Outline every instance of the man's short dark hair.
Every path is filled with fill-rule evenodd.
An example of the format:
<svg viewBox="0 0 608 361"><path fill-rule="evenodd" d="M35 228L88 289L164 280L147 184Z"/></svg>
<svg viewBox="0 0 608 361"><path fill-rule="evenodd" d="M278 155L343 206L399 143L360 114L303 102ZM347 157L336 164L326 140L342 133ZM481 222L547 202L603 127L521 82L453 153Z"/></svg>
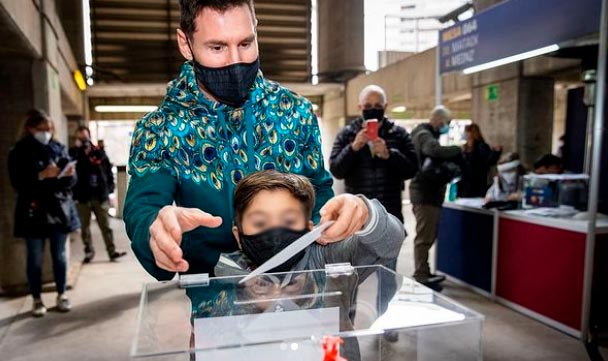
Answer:
<svg viewBox="0 0 608 361"><path fill-rule="evenodd" d="M233 205L235 212L235 224L240 228L243 215L257 194L262 191L286 190L301 203L308 218L311 218L315 200L315 193L314 188L310 181L306 177L290 173L284 173L274 170L266 170L253 173L247 176L240 181L237 186L234 193Z"/></svg>
<svg viewBox="0 0 608 361"><path fill-rule="evenodd" d="M552 154L545 154L537 159L534 163L534 169L538 169L542 167L548 167L555 166L561 168L563 168L563 160L559 157L556 156Z"/></svg>
<svg viewBox="0 0 608 361"><path fill-rule="evenodd" d="M78 126L75 133L77 134L84 131L88 134L89 138L91 135L90 129L87 126L81 125L79 126Z"/></svg>
<svg viewBox="0 0 608 361"><path fill-rule="evenodd" d="M215 10L222 13L230 9L244 5L247 5L251 11L252 15L252 19L255 19L255 12L253 0L180 0L180 28L189 38L196 31L195 20L198 15L203 9L208 8Z"/></svg>

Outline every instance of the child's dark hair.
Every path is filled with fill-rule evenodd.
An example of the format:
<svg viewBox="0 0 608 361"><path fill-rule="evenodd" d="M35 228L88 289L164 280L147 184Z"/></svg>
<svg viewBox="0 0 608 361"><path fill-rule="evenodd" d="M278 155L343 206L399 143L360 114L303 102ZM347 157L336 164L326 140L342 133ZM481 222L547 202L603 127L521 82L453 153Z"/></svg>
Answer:
<svg viewBox="0 0 608 361"><path fill-rule="evenodd" d="M243 214L258 193L265 190L270 191L282 189L288 191L292 196L300 201L309 219L312 217L312 213L315 201L315 193L314 188L309 180L305 177L296 174L284 173L274 170L266 170L251 174L241 180L238 184L235 190L233 204L235 212L235 224L240 228Z"/></svg>

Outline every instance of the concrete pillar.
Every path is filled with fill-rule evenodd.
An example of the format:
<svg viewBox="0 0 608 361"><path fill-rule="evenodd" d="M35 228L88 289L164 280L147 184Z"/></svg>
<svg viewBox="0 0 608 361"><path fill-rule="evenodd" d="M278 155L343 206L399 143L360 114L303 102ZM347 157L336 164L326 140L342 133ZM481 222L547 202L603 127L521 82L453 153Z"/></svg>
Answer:
<svg viewBox="0 0 608 361"><path fill-rule="evenodd" d="M27 284L25 273L25 247L23 241L13 238L14 211L16 198L8 177L7 166L8 152L22 133L23 118L25 113L33 107L32 89L32 60L25 58L14 58L9 60L0 60L0 113L2 117L0 124L0 179L0 224L0 285L4 291L11 292L17 287L22 287Z"/></svg>
<svg viewBox="0 0 608 361"><path fill-rule="evenodd" d="M346 102L344 89L340 87L324 94L323 99L323 111L320 120L320 127L322 135L322 150L324 157L324 161L327 169L329 169L329 160L334 142L338 134L345 125L346 113L345 102ZM340 194L345 192L344 180L334 179L333 189L335 194Z"/></svg>
<svg viewBox="0 0 608 361"><path fill-rule="evenodd" d="M554 79L550 78L519 78L517 132L518 148L524 164L532 165L535 160L540 156L552 152L552 141L554 118L554 101L555 97L554 84Z"/></svg>
<svg viewBox="0 0 608 361"><path fill-rule="evenodd" d="M505 152L518 152L524 164L531 165L538 156L551 152L553 123L554 101L554 79L524 77L520 75L521 64L517 63L478 73L473 75L472 102L472 120L479 124L486 139L491 145L502 145Z"/></svg>
<svg viewBox="0 0 608 361"><path fill-rule="evenodd" d="M0 177L0 196L2 200L0 208L0 286L2 290L10 294L18 294L27 292L27 280L25 271L26 263L25 241L13 237L14 213L16 198L15 192L10 183L7 170L8 166L7 162L9 149L18 141L22 134L26 112L37 106L36 102L35 89L42 86L38 78L41 74L33 69L38 69L33 60L28 58L13 58L0 61L0 93L0 113L3 119L0 123L0 166L2 177ZM44 258L43 277L43 282L49 282L53 280L50 254L47 250ZM69 244L66 252L69 256Z"/></svg>
<svg viewBox="0 0 608 361"><path fill-rule="evenodd" d="M364 0L318 0L319 63L319 82L343 82L365 71L364 60Z"/></svg>
<svg viewBox="0 0 608 361"><path fill-rule="evenodd" d="M65 145L67 141L67 121L64 117L61 105L61 92L58 77L58 73L47 60L42 59L34 61L32 69L33 75L33 88L34 107L46 111L53 121L55 129L55 137Z"/></svg>
<svg viewBox="0 0 608 361"><path fill-rule="evenodd" d="M0 185L0 196L2 200L0 204L0 286L5 292L13 294L27 292L26 265L26 254L24 240L13 238L14 207L16 199L15 192L10 183L7 170L7 158L9 149L20 139L23 129L25 113L29 110L36 107L48 113L54 122L56 138L63 143L67 143L67 121L62 110L62 96L59 78L59 68L61 56L58 49L58 40L50 19L54 19L55 3L50 0L41 0L38 5L48 15L30 19L30 25L40 24L39 39L24 37L12 23L11 13L8 17L0 17L0 30L11 29L0 34L9 47L0 49L0 113L2 117L0 124ZM50 256L47 245L45 255L43 273L43 282L49 282L53 280ZM34 46L28 41L39 41L40 47ZM69 261L69 239L65 249ZM38 48L42 49L42 54L30 50Z"/></svg>
<svg viewBox="0 0 608 361"><path fill-rule="evenodd" d="M122 219L126 194L129 178L127 171L127 166L123 165L117 166L116 185L117 208L116 215L117 218Z"/></svg>

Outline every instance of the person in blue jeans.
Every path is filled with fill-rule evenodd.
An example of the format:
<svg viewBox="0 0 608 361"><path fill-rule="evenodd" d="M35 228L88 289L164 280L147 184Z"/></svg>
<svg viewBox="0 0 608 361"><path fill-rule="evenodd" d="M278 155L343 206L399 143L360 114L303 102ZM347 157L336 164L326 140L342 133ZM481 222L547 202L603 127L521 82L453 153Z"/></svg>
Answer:
<svg viewBox="0 0 608 361"><path fill-rule="evenodd" d="M71 190L76 181L75 166L70 160L65 146L53 138L53 122L43 111L33 110L28 113L22 137L9 153L8 166L11 183L17 194L17 199L15 211L14 236L26 239L27 255L27 275L30 292L34 300L32 315L41 318L47 311L41 297L42 281L41 275L45 241L49 239L57 296L57 311L67 312L72 308L66 293L66 284L67 264L65 248L68 233L77 230L80 225Z"/></svg>

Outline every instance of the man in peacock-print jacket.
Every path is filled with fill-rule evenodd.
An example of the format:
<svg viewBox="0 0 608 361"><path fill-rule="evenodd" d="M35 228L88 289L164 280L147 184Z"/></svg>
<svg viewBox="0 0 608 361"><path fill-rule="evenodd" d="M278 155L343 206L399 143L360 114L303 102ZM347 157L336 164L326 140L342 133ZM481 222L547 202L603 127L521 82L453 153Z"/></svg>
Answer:
<svg viewBox="0 0 608 361"><path fill-rule="evenodd" d="M314 212L316 223L319 219L318 212L323 204L333 196L331 175L324 169L320 140L320 132L310 102L273 82L264 79L261 72L257 76L250 100L239 110L208 99L197 88L191 63L182 65L180 76L170 84L165 98L158 109L138 122L133 136L130 160L130 181L124 212L125 223L135 254L149 273L159 279L173 278L174 272L164 271L156 265L149 246L149 228L161 208L174 202L181 207L196 208L220 217L225 221L217 228L199 228L184 235L181 245L185 258L190 264L189 273L210 272L216 264L220 254L236 250L231 230L233 216L232 197L237 182L247 174L261 169L275 169L307 176L315 186L317 200Z"/></svg>
<svg viewBox="0 0 608 361"><path fill-rule="evenodd" d="M129 164L130 180L123 216L134 253L147 271L158 280L169 280L177 273L212 273L220 254L236 251L237 244L231 231L233 216L232 198L235 186L243 177L258 170L271 169L308 176L315 189L316 199L313 215L313 222L335 221L323 234L318 243L325 244L345 239L362 229L370 213L364 201L353 195L333 196L331 175L324 168L319 128L310 101L265 78L260 70L255 9L252 0L180 0L181 17L177 37L178 49L187 61L182 65L179 76L170 83L165 98L157 109L139 121L133 134Z"/></svg>

